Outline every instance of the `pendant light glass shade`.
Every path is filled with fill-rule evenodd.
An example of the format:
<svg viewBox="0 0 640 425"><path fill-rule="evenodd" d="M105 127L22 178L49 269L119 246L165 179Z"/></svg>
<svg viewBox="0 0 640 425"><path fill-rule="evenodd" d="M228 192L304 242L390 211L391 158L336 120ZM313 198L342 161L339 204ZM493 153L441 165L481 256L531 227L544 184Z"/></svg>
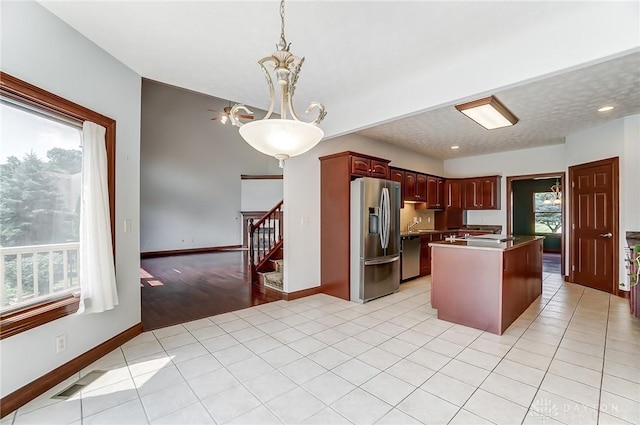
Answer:
<svg viewBox="0 0 640 425"><path fill-rule="evenodd" d="M247 123L239 128L239 133L245 140L250 145L257 150L267 155L274 156L282 162L285 159L305 153L316 145L324 137L324 132L318 127L304 122L287 119L268 119Z"/></svg>

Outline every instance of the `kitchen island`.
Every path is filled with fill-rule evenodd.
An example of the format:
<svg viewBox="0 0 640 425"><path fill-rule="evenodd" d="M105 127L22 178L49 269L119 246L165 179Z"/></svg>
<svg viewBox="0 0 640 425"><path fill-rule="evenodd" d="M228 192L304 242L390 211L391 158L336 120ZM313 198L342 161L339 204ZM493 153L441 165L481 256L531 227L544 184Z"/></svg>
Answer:
<svg viewBox="0 0 640 425"><path fill-rule="evenodd" d="M506 241L472 238L465 240L448 240L431 243L431 306L438 310L438 318L444 320L501 335L529 306L542 293L542 247L543 237L533 236L517 236Z"/></svg>

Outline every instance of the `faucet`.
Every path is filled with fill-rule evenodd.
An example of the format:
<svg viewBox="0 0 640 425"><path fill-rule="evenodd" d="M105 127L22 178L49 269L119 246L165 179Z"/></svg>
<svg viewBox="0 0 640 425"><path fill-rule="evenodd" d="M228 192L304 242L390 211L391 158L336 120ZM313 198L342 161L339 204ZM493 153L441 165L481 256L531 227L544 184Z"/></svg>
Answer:
<svg viewBox="0 0 640 425"><path fill-rule="evenodd" d="M414 226L418 224L418 222L411 222L413 223L408 223L407 228L408 233Z"/></svg>

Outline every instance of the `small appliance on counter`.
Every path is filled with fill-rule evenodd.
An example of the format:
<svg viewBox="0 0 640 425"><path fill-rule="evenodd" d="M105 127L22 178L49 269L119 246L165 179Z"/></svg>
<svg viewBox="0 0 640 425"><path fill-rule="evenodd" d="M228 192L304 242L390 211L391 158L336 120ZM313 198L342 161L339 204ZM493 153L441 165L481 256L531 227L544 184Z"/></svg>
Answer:
<svg viewBox="0 0 640 425"><path fill-rule="evenodd" d="M400 282L400 183L393 181L364 177L351 181L351 256L350 297L351 301L363 303L398 291Z"/></svg>

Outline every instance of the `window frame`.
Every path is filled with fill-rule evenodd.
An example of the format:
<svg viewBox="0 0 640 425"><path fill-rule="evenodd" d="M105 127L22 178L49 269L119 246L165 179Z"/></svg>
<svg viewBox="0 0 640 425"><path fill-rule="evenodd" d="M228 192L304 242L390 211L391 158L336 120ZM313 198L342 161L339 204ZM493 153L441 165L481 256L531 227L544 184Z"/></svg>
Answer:
<svg viewBox="0 0 640 425"><path fill-rule="evenodd" d="M563 219L563 209L561 204L558 204L560 209L559 211L539 211L536 207L536 194L547 194L553 197L553 191L546 191L544 192L533 192L532 195L533 200L532 205L533 206L532 210L532 214L534 230L534 234L539 235L556 235L562 233L563 229L558 233L550 231L548 232L539 232L535 230L537 221L536 218L538 213L543 214L559 214L560 216L561 229L564 222Z"/></svg>
<svg viewBox="0 0 640 425"><path fill-rule="evenodd" d="M116 137L116 121L103 115L0 71L0 94L35 108L68 120L77 121L81 126L84 121L91 121L106 128L105 140L107 155L107 168L112 245L115 259L115 159ZM79 296L70 294L54 300L48 300L0 315L0 340L23 332L76 312L79 304Z"/></svg>

